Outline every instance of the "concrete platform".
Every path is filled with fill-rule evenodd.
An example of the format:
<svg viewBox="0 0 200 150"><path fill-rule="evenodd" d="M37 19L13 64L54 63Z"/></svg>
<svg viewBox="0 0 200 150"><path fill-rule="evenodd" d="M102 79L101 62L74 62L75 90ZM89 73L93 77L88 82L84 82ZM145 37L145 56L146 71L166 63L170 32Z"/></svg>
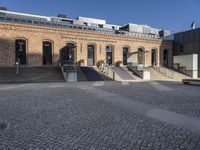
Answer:
<svg viewBox="0 0 200 150"><path fill-rule="evenodd" d="M183 79L182 82L184 85L188 84L193 85L200 86L200 79Z"/></svg>

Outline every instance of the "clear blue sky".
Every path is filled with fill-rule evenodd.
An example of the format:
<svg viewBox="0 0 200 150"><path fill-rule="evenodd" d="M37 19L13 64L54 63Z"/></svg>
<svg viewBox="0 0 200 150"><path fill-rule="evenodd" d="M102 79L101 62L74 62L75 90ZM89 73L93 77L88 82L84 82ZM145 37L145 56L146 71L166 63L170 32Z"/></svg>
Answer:
<svg viewBox="0 0 200 150"><path fill-rule="evenodd" d="M189 29L192 22L195 21L197 22L197 26L200 27L200 0L124 0L120 1L116 0L0 0L0 6L6 6L9 10L30 13L51 16L57 16L58 13L62 13L66 14L70 18L75 18L78 16L82 16L95 18L104 19L109 23L122 25L131 22L131 23L146 24L154 27L168 29L172 31L178 31L185 30Z"/></svg>

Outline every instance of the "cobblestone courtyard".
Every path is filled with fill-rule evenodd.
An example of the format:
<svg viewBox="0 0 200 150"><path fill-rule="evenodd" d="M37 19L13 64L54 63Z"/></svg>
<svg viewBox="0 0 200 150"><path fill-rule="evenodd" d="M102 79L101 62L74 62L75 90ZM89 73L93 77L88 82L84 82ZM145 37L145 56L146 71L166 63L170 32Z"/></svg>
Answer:
<svg viewBox="0 0 200 150"><path fill-rule="evenodd" d="M184 86L179 83L171 82L153 82L136 82L132 83L110 82L101 82L63 83L29 84L14 84L0 85L0 149L84 149L88 150L103 149L107 150L116 149L132 150L136 149L153 150L157 149L159 150L163 149L174 150L179 149L196 150L200 150L200 87L196 86Z"/></svg>

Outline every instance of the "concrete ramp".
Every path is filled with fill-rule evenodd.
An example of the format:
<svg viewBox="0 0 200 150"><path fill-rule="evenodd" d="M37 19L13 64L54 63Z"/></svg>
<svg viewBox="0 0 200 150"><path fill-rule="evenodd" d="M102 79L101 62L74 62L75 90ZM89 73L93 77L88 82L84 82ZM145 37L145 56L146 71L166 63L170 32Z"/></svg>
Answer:
<svg viewBox="0 0 200 150"><path fill-rule="evenodd" d="M120 67L111 67L111 70L117 74L122 80L134 80L136 79L127 72L127 71Z"/></svg>

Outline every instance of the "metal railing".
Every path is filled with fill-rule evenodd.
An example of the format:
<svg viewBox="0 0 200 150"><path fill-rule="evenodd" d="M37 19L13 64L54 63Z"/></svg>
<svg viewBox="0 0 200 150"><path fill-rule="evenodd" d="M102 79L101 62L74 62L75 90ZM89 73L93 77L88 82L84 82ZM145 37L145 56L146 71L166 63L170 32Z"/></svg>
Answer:
<svg viewBox="0 0 200 150"><path fill-rule="evenodd" d="M157 70L159 72L166 76L167 78L174 79L174 71L173 70L162 65L158 66L160 67L153 66L153 68Z"/></svg>
<svg viewBox="0 0 200 150"><path fill-rule="evenodd" d="M101 63L98 67L103 74L110 76L112 76L112 80L115 80L115 72L110 69L110 66L103 63Z"/></svg>
<svg viewBox="0 0 200 150"><path fill-rule="evenodd" d="M16 63L16 74L20 73L19 72L20 59L19 57Z"/></svg>
<svg viewBox="0 0 200 150"><path fill-rule="evenodd" d="M0 16L0 22L9 22L23 24L32 25L41 26L57 28L66 29L86 30L95 32L111 34L120 35L130 36L132 37L145 38L156 39L161 38L157 35L144 33L132 32L120 30L116 30L104 28L89 26L85 25L81 25L65 22L56 22L52 21L36 20L30 20L29 18L25 18L23 19L17 16L13 17Z"/></svg>

